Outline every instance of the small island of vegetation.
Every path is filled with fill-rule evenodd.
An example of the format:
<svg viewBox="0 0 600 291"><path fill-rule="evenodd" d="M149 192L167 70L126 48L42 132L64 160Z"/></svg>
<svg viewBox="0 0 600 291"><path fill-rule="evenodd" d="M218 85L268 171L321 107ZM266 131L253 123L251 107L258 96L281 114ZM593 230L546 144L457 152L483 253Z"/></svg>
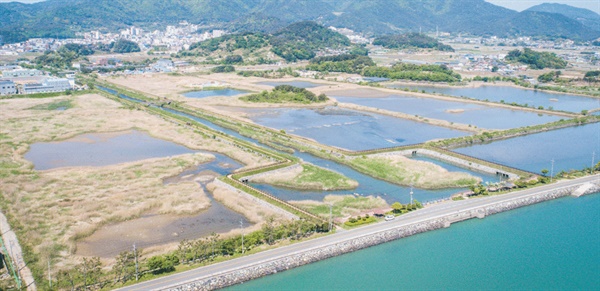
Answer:
<svg viewBox="0 0 600 291"><path fill-rule="evenodd" d="M356 188L358 186L358 182L336 172L309 164L304 163L297 166L271 172L252 179L253 182L269 184L293 189L312 190L348 190Z"/></svg>
<svg viewBox="0 0 600 291"><path fill-rule="evenodd" d="M517 50L519 49L510 51L506 57L507 61L517 62L529 65L531 69L546 69L544 68L562 69L566 68L568 62L559 57L555 53L545 52L537 52L525 47L523 51Z"/></svg>
<svg viewBox="0 0 600 291"><path fill-rule="evenodd" d="M392 35L384 36L376 38L373 42L374 45L380 45L386 48L395 49L418 48L433 49L441 51L445 51L454 52L454 50L451 46L442 44L434 38L428 36L420 33L406 33L408 34Z"/></svg>
<svg viewBox="0 0 600 291"><path fill-rule="evenodd" d="M334 72L355 73L360 74L364 68L372 66L376 66L374 62L370 57L361 55L349 54L342 54L344 55L331 56L317 57L312 59L305 69L314 71L325 72Z"/></svg>
<svg viewBox="0 0 600 291"><path fill-rule="evenodd" d="M298 103L305 104L326 102L330 99L324 94L317 95L303 88L300 88L288 85L279 85L272 90L271 92L265 91L240 98L240 100L257 103Z"/></svg>

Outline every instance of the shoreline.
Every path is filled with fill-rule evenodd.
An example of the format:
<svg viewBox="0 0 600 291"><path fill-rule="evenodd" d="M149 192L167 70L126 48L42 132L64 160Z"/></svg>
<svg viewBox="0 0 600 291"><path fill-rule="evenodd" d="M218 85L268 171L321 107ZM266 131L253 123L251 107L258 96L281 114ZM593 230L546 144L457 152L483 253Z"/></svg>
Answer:
<svg viewBox="0 0 600 291"><path fill-rule="evenodd" d="M313 247L290 253L285 253L273 258L255 262L245 265L241 264L231 269L202 276L182 284L165 286L169 290L214 290L234 285L315 262L406 237L425 232L450 227L454 223L474 218L482 219L487 216L571 195L583 186L591 184L593 182L580 182L574 185L539 191L528 194L517 196L522 191L511 193L515 196L510 198L499 196L495 199L485 198L489 200L500 200L495 202L491 201L487 204L467 208L462 211L446 213L427 219L419 219L415 217L418 211L409 216L405 216L406 220L417 220L413 222L409 221L393 226L353 238L351 237L341 241ZM600 191L600 186L597 181L592 187L587 187L584 194L591 194ZM383 222L375 225L384 225L390 222ZM129 290L139 290L130 287ZM555 184L547 186L561 186ZM126 287L121 290L128 290Z"/></svg>

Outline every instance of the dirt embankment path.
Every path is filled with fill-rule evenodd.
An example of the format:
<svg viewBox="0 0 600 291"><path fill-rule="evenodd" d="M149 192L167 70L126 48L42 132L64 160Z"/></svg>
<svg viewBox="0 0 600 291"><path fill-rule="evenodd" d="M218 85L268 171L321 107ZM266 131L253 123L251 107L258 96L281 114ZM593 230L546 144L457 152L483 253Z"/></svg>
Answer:
<svg viewBox="0 0 600 291"><path fill-rule="evenodd" d="M2 234L2 239L8 253L7 255L11 258L17 270L22 281L23 286L26 286L29 291L37 290L33 276L30 270L27 266L23 257L22 250L16 235L11 228L4 214L0 212L0 230Z"/></svg>

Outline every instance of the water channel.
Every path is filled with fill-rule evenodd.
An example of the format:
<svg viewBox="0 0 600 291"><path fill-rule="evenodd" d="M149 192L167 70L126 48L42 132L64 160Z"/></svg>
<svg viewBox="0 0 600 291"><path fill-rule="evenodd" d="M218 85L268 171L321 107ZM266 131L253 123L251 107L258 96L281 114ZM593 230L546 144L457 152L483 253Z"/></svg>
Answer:
<svg viewBox="0 0 600 291"><path fill-rule="evenodd" d="M350 194L357 193L363 195L372 195L379 196L391 203L397 201L404 203L410 202L410 188L397 185L376 179L356 171L347 166L323 159L305 153L295 152L295 156L302 159L307 162L339 172L359 182L359 188L351 191L301 191L282 188L264 184L254 184L252 185L285 200L320 200L327 195L331 194L336 195ZM428 202L448 198L453 194L461 191L465 189L455 188L457 189L426 190L422 189L414 189L414 198L422 202ZM258 141L241 135L235 131L220 126L203 119L171 109L165 108L161 109L191 119L209 127L240 139L253 143L258 144ZM498 176L475 172L463 168L459 168L434 159L427 160L452 171L456 170L469 173L475 176L481 177L485 181L496 182L500 180ZM137 100L121 94L120 97L137 102ZM351 116L369 116L361 113L351 113ZM341 116L338 114L326 115L328 117ZM109 89L109 93L115 94L116 92ZM377 120L370 121L376 125ZM337 132L337 136L341 138L340 132ZM397 119L389 117L392 121ZM414 134L418 134L417 130ZM348 143L342 145L348 145Z"/></svg>

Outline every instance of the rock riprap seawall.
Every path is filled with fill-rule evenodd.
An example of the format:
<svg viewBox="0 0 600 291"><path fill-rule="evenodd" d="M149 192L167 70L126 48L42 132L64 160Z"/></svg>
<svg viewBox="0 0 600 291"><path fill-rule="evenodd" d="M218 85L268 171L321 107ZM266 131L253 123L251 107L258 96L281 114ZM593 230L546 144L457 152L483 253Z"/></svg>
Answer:
<svg viewBox="0 0 600 291"><path fill-rule="evenodd" d="M401 225L367 235L316 248L312 248L250 265L229 271L219 273L177 286L170 289L179 291L198 290L213 290L222 288L283 271L325 259L348 253L387 242L425 232L450 226L452 223L477 217L482 218L486 216L530 205L571 195L584 189L582 195L600 192L600 181L592 183L586 183L584 188L579 185L548 190L533 194L497 202L479 207L474 207L459 213L454 213L407 225Z"/></svg>

